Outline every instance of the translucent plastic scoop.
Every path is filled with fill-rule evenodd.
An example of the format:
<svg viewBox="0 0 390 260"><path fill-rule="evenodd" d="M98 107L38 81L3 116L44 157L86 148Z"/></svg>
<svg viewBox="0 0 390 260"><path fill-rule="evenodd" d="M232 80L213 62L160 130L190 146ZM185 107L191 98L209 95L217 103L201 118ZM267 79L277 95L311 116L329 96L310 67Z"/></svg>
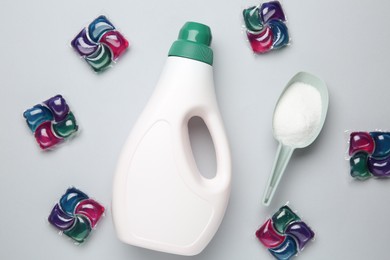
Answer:
<svg viewBox="0 0 390 260"><path fill-rule="evenodd" d="M268 206L270 203L287 165L295 148L303 148L311 144L317 137L321 130L325 120L328 107L329 98L327 88L325 83L314 75L304 72L298 72L289 82L279 98L274 111L273 120L273 132L274 138L278 140L279 144L274 164L266 188L263 199L263 204Z"/></svg>

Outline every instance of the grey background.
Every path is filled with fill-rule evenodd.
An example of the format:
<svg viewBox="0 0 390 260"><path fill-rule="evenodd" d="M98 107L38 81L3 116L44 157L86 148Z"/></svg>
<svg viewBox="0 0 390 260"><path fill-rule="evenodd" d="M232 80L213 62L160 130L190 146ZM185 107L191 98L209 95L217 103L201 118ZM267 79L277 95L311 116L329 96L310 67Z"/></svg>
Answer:
<svg viewBox="0 0 390 260"><path fill-rule="evenodd" d="M36 1L2 0L0 4L0 119L0 259L183 259L187 258L142 249L123 244L116 238L110 211L112 180L118 156L125 139L152 93L164 64L168 50L182 25L189 20L207 23L213 31L214 66L216 93L231 147L233 162L233 178L231 198L223 223L209 246L199 255L191 259L273 259L254 236L255 230L280 206L287 202L317 232L317 239L304 250L298 259L384 259L388 256L390 197L389 180L352 181L348 174L345 130L361 130L390 129L388 117L389 101L388 71L390 67L388 1L309 1L283 1L288 18L292 44L283 50L260 56L253 55L241 31L241 10L250 3L245 1L168 0L162 1ZM330 102L327 120L320 136L309 148L295 151L270 208L260 204L265 184L272 166L277 146L272 136L272 113L277 99L288 80L301 70L312 72L325 80L329 86ZM76 246L64 236L60 237L45 220L54 204L70 185L78 187L107 207L106 215L85 245ZM66 97L82 129L77 137L53 152L40 152L22 117L22 111L58 93ZM101 13L106 14L131 43L131 48L114 67L97 76L70 48L69 43L81 29ZM196 121L191 126L195 153L202 171L211 172L216 168L211 145L207 140L207 131Z"/></svg>

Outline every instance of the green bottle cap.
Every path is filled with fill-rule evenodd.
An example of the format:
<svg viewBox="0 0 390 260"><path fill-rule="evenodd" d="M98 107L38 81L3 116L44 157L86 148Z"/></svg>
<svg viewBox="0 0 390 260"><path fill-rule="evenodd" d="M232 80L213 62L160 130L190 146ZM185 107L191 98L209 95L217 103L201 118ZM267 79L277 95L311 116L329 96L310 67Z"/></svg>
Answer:
<svg viewBox="0 0 390 260"><path fill-rule="evenodd" d="M210 47L212 37L210 28L206 25L194 22L187 22L181 29L179 33L178 40L175 41L170 48L168 56L175 56L187 58L203 62L212 65L213 61L213 52Z"/></svg>

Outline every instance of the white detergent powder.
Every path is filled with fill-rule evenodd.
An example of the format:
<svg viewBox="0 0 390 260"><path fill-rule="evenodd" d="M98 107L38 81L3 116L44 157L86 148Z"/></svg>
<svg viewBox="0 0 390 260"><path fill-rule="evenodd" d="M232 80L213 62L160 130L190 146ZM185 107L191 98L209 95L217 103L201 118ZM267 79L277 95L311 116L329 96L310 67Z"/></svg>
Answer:
<svg viewBox="0 0 390 260"><path fill-rule="evenodd" d="M281 142L286 145L293 146L300 146L305 144L307 140L311 138L316 132L321 121L322 105L321 96L318 90L312 86L301 82L297 82L290 86L283 95L279 101L275 110L273 124L274 136Z"/></svg>

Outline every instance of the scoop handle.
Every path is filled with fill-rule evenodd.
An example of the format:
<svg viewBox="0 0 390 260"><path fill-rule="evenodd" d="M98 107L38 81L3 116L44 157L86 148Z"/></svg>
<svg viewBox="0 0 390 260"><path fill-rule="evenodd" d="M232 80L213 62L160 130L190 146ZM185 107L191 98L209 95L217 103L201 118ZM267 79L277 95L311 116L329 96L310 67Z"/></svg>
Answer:
<svg viewBox="0 0 390 260"><path fill-rule="evenodd" d="M277 187L285 170L288 163L294 150L294 147L283 145L280 141L279 144L274 163L266 188L263 199L263 204L268 207L273 197Z"/></svg>

